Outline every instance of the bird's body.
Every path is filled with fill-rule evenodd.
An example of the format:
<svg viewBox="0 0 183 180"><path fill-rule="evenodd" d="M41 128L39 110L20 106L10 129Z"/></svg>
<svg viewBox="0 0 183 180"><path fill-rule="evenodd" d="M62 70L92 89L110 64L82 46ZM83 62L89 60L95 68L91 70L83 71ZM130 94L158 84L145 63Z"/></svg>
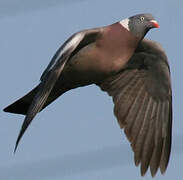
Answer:
<svg viewBox="0 0 183 180"><path fill-rule="evenodd" d="M73 53L69 59L62 72L55 84L44 106L43 107L50 103L62 94L67 91L75 88L92 84L99 84L105 79L119 72L126 64L130 58L133 54L138 44L139 39L133 35L118 23L116 23L109 26L95 29L92 29L88 32L98 33L95 35L91 35L89 45L87 41L83 41L76 51L78 53ZM25 100L21 102L20 108L19 108L13 108L17 113L26 114L32 100L36 92L37 91L32 91L35 92L30 94L32 95L28 97L27 103L23 104ZM88 30L87 30L76 33L73 38L79 34L85 34ZM121 38L119 42L119 37ZM18 112L19 110L23 112ZM35 88L39 87L39 85Z"/></svg>
<svg viewBox="0 0 183 180"><path fill-rule="evenodd" d="M63 70L62 77L63 75L66 80L70 84L87 85L92 83L96 84L108 77L120 71L125 65L129 59L132 55L137 46L139 39L133 36L129 36L130 32L128 32L124 27L120 28L121 31L114 32L114 30L119 28L115 28L115 26L122 26L116 23L112 25L112 33L110 28L101 28L101 33L98 34L99 38L81 49L77 53L72 56L68 63ZM121 42L117 38L125 36L127 38L121 38ZM128 42L129 41L132 43L128 44ZM123 45L126 44L126 46Z"/></svg>
<svg viewBox="0 0 183 180"><path fill-rule="evenodd" d="M108 26L87 30L81 31L75 34L65 42L57 52L42 75L40 84L27 94L14 103L4 109L5 111L20 114L25 114L26 116L16 143L16 148L23 134L34 117L38 113L61 95L67 91L75 88L92 84L98 85L102 90L107 92L113 99L115 105L114 112L118 120L120 127L124 129L127 136L132 146L135 156L135 165L141 164L141 174L144 175L150 165L152 176L155 175L159 166L162 173L166 170L169 158L171 145L172 100L171 93L170 72L165 52L160 45L155 42L148 40L142 40L150 28L158 27L158 24L150 14L140 14Z"/></svg>

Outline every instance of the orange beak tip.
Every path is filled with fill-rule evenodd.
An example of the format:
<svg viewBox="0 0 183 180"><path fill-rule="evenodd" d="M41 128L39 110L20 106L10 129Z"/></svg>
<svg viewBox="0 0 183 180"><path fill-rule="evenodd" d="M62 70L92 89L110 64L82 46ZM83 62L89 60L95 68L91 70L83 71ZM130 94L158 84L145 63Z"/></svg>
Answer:
<svg viewBox="0 0 183 180"><path fill-rule="evenodd" d="M154 28L159 28L160 27L157 21L153 20L150 21Z"/></svg>

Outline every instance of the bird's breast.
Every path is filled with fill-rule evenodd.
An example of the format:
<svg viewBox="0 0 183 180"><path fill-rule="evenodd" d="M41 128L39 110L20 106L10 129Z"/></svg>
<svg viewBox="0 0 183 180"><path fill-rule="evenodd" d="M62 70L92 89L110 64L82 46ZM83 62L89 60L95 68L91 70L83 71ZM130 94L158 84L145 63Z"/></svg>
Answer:
<svg viewBox="0 0 183 180"><path fill-rule="evenodd" d="M65 69L63 73L66 78L70 80L79 82L80 81L87 84L97 83L99 81L116 73L122 69L125 65L131 56L133 52L129 52L129 49L127 50L123 48L119 47L117 47L122 49L120 50L108 48L107 49L99 46L95 43L91 43L93 44L88 45L83 48L72 57L67 64Z"/></svg>

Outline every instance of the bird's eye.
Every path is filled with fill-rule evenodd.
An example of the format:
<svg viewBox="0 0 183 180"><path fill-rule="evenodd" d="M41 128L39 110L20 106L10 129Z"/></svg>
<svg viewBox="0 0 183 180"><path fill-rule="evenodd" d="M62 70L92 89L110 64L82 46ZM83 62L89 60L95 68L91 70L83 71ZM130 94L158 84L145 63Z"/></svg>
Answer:
<svg viewBox="0 0 183 180"><path fill-rule="evenodd" d="M141 21L144 21L145 18L142 16L140 18Z"/></svg>

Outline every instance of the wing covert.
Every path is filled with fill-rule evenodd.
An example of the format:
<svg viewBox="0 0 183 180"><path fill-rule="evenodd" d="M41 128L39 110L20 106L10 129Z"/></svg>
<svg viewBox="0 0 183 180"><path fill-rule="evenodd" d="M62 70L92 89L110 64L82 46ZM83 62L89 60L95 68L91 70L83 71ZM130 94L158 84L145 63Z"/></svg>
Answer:
<svg viewBox="0 0 183 180"><path fill-rule="evenodd" d="M113 97L114 107L114 113L118 121L121 128L123 128L128 139L131 143L131 146L134 152L134 160L136 165L141 164L141 175L144 175L149 166L153 177L159 168L160 168L161 173L164 173L167 167L169 159L171 147L171 137L172 115L172 92L171 87L169 65L165 53L159 45L152 41L148 40L143 40L139 45L134 54L129 61L126 67L123 69L116 75L107 79L99 85L102 90L107 92L111 96Z"/></svg>
<svg viewBox="0 0 183 180"><path fill-rule="evenodd" d="M40 110L41 110L45 103L52 90L64 67L72 55L78 51L87 44L94 42L96 37L99 33L99 29L91 29L93 30L88 30L82 31L71 36L58 50L54 56L44 72L43 73L41 77L41 82L36 94L32 102L29 107L25 118L19 134L16 143L14 152L15 151L16 151L18 145L21 138L33 119Z"/></svg>

